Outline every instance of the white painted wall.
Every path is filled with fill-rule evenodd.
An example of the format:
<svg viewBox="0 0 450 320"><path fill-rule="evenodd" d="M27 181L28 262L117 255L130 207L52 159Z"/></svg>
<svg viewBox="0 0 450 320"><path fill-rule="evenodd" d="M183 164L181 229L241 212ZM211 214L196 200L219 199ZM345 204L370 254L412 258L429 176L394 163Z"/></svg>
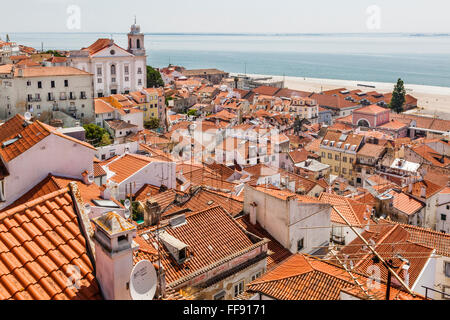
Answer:
<svg viewBox="0 0 450 320"><path fill-rule="evenodd" d="M46 177L50 173L61 176L79 179L82 179L81 173L87 170L91 175L93 172L93 158L96 151L80 144L58 136L51 134L23 153L6 164L8 170L10 174L5 180L5 190L6 202L0 204L0 209L6 207L17 199Z"/></svg>

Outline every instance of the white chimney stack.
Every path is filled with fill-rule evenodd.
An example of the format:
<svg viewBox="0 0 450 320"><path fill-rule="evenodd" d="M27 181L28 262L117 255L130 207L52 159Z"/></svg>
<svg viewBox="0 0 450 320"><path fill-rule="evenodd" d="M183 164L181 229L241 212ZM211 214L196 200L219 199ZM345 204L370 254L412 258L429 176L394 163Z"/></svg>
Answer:
<svg viewBox="0 0 450 320"><path fill-rule="evenodd" d="M406 264L402 266L403 278L404 281L407 286L409 286L409 267L411 267L407 264Z"/></svg>
<svg viewBox="0 0 450 320"><path fill-rule="evenodd" d="M426 198L426 186L421 186L421 196L422 198Z"/></svg>
<svg viewBox="0 0 450 320"><path fill-rule="evenodd" d="M250 222L252 225L256 225L257 219L256 211L257 205L255 202L252 202L250 205Z"/></svg>
<svg viewBox="0 0 450 320"><path fill-rule="evenodd" d="M101 194L100 192L100 197L105 200L110 200L111 196L111 191L108 187L108 186L104 184L100 188Z"/></svg>
<svg viewBox="0 0 450 320"><path fill-rule="evenodd" d="M412 191L413 185L411 181L408 186L408 193L410 193L411 195Z"/></svg>
<svg viewBox="0 0 450 320"><path fill-rule="evenodd" d="M95 225L94 239L95 249L96 276L103 294L106 300L130 300L131 296L129 290L130 277L133 266L133 239L136 235L136 227L132 224L128 222L116 212L108 212L92 220Z"/></svg>

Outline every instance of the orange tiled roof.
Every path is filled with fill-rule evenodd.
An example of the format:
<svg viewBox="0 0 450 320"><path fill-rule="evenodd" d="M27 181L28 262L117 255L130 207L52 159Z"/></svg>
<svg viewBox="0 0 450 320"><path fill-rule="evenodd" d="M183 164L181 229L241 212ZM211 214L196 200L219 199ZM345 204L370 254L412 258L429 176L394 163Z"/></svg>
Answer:
<svg viewBox="0 0 450 320"><path fill-rule="evenodd" d="M99 98L95 99L94 98L95 114L112 113L116 110L115 108L111 106L108 102L103 99Z"/></svg>
<svg viewBox="0 0 450 320"><path fill-rule="evenodd" d="M383 108L375 104L373 104L368 106L360 108L354 111L354 112L358 113L375 114L383 113L384 112L389 111L389 109Z"/></svg>
<svg viewBox="0 0 450 320"><path fill-rule="evenodd" d="M397 130L408 127L409 126L404 123L393 119L392 120L380 126L377 127L379 128L386 129Z"/></svg>
<svg viewBox="0 0 450 320"><path fill-rule="evenodd" d="M2 142L8 138L14 135L19 133L23 129L23 125L25 121L25 119L22 115L18 114L16 114L16 115L5 122L1 125L0 126L0 142Z"/></svg>
<svg viewBox="0 0 450 320"><path fill-rule="evenodd" d="M410 264L409 273L410 277L409 282L411 286L415 283L429 259L434 249L423 245L414 243L409 240L409 234L407 230L400 225L383 223L379 225L373 225L369 231L364 231L361 236L373 244L374 249L380 254L383 259L392 259L395 266L401 266L404 262L399 258L401 257L408 260ZM342 257L346 256L348 262L353 261L354 270L358 270L362 273L366 272L369 266L374 264L372 258L373 254L365 246L361 239L357 238L341 249L339 253ZM387 280L387 273L386 268L381 268L381 279ZM401 268L397 268L397 272L401 273Z"/></svg>
<svg viewBox="0 0 450 320"><path fill-rule="evenodd" d="M95 204L91 200L100 199L100 187L95 184L88 185L84 184L81 180L64 177L56 176L50 174L40 182L34 186L19 198L10 205L0 211L5 211L41 197L66 187L68 186L70 182L76 182L82 198L85 202L95 206ZM116 203L121 206L121 204L114 199L111 199Z"/></svg>
<svg viewBox="0 0 450 320"><path fill-rule="evenodd" d="M219 193L206 189L202 189L189 199L186 203L181 206L181 208L186 208L193 212L205 210L212 207L219 206L223 208L233 216L235 216L242 212L243 208L243 201L239 200L234 197L228 197Z"/></svg>
<svg viewBox="0 0 450 320"><path fill-rule="evenodd" d="M165 272L168 287L176 287L193 277L202 273L202 271L214 264L219 264L226 259L230 259L234 256L238 256L264 243L262 239L256 243L252 242L251 238L247 235L236 221L223 209L219 207L215 207L202 211L189 214L185 217L187 223L176 228L166 228L165 231L172 236L189 246L191 252L194 252L187 261L180 265L174 261L163 244L157 244L160 246L161 262ZM147 243L151 245L156 241L156 236L150 233ZM222 232L217 232L217 230L222 230Z"/></svg>
<svg viewBox="0 0 450 320"><path fill-rule="evenodd" d="M92 55L102 50L107 47L108 47L112 44L112 40L111 39L101 38L92 44L87 48L81 49L84 50L90 51L89 52L89 54Z"/></svg>
<svg viewBox="0 0 450 320"><path fill-rule="evenodd" d="M115 182L119 183L123 181L137 172L146 166L154 160L148 157L140 156L133 154L126 154L111 162L106 165L109 170L115 173L110 179Z"/></svg>
<svg viewBox="0 0 450 320"><path fill-rule="evenodd" d="M342 268L327 262L316 259L305 255L295 254L284 261L274 269L248 285L248 292L258 292L278 300L340 300L340 292L342 289L355 287L355 283L347 272ZM367 277L354 272L354 276L362 283L367 283Z"/></svg>
<svg viewBox="0 0 450 320"><path fill-rule="evenodd" d="M450 234L443 233L439 232L429 229L411 225L404 224L400 224L402 228L406 230L408 234L407 240L414 243L433 248L436 250L436 254L445 256L450 258Z"/></svg>
<svg viewBox="0 0 450 320"><path fill-rule="evenodd" d="M434 195L443 189L443 187L436 184L428 180L422 180L424 181L419 181L413 184L412 187L412 191L410 194L414 196L414 197L421 198L423 199L421 191L423 187L424 188L426 189L425 196L426 199ZM408 186L402 189L404 193L409 193L408 191Z"/></svg>
<svg viewBox="0 0 450 320"><path fill-rule="evenodd" d="M433 165L439 167L450 167L450 160L448 156L447 157L437 152L427 145L425 144L421 144L423 145L416 146L410 149L414 152Z"/></svg>
<svg viewBox="0 0 450 320"><path fill-rule="evenodd" d="M397 192L394 190L392 190L388 193L394 197L393 202L393 207L396 209L409 215L416 213L416 212L424 207L424 205L418 201L413 198L402 192Z"/></svg>
<svg viewBox="0 0 450 320"><path fill-rule="evenodd" d="M19 70L21 70L23 74L23 77L43 77L66 76L88 76L92 75L92 74L82 70L71 67L62 66L60 67L39 67L25 68L19 69L18 67L15 71L15 77L19 77Z"/></svg>
<svg viewBox="0 0 450 320"><path fill-rule="evenodd" d="M93 273L93 267L87 253L85 238L80 230L76 214L73 209L72 200L67 187L0 214L0 300L13 299L48 299L102 299L98 284ZM67 285L72 283L70 265L80 268L81 279L77 283L77 287Z"/></svg>
<svg viewBox="0 0 450 320"><path fill-rule="evenodd" d="M364 215L368 219L370 218L370 213L365 212L367 208L362 208L358 205L364 205L340 195L332 194L322 192L319 198L322 202L327 203L337 208L342 215L354 226L361 226L366 225L369 220L364 220ZM332 222L341 224L346 225L346 223L337 213L334 208L332 208L330 217Z"/></svg>
<svg viewBox="0 0 450 320"><path fill-rule="evenodd" d="M6 140L15 139L14 142L4 147L0 148L0 154L4 161L8 162L20 155L51 134L54 134L58 136L85 146L92 149L96 150L92 145L61 133L57 131L54 127L47 125L39 121L36 121L24 127L24 126L13 125L7 124L6 131L1 130L3 126L0 127L0 136L3 132L8 133L12 133L10 136L2 140L3 144ZM19 121L20 117L15 117L13 121Z"/></svg>
<svg viewBox="0 0 450 320"><path fill-rule="evenodd" d="M379 145L367 143L357 152L357 155L362 156L370 157L379 158L381 154L385 149L385 147Z"/></svg>
<svg viewBox="0 0 450 320"><path fill-rule="evenodd" d="M158 187L148 184L146 184L140 188L134 195L135 199L135 201L143 201L152 196L159 194L160 190L160 187Z"/></svg>
<svg viewBox="0 0 450 320"><path fill-rule="evenodd" d="M106 174L106 173L100 164L100 163L93 162L95 163L93 163L94 177L96 177L105 176Z"/></svg>

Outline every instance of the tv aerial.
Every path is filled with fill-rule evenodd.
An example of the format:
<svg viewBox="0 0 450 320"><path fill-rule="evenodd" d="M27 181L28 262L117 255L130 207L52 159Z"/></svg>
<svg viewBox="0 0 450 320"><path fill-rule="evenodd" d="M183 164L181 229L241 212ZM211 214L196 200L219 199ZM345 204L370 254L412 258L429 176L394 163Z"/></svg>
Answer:
<svg viewBox="0 0 450 320"><path fill-rule="evenodd" d="M156 292L157 280L157 276L156 271L152 263L148 260L140 260L134 267L131 273L130 278L130 295L133 300L152 300Z"/></svg>
<svg viewBox="0 0 450 320"><path fill-rule="evenodd" d="M131 215L130 209L131 205L131 201L128 199L127 198L124 202L124 206L126 210L124 215L125 215L126 220L127 219L129 219Z"/></svg>

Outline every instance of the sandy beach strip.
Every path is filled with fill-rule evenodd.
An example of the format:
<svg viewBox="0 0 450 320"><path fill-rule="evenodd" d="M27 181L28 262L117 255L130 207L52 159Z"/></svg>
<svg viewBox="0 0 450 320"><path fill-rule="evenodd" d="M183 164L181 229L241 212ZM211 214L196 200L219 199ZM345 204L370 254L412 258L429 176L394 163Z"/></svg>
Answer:
<svg viewBox="0 0 450 320"><path fill-rule="evenodd" d="M247 74L251 77L271 77L275 80L285 80L285 87L290 89L317 93L322 91L339 88L345 88L350 90L359 89L364 92L375 91L382 93L392 92L395 84L391 83L364 81L358 81L331 79L308 78L300 77L263 75L255 74ZM425 116L435 116L439 118L450 120L450 87L444 87L421 85L409 84L405 83L406 93L411 95L418 99L418 108L407 113L419 114Z"/></svg>

